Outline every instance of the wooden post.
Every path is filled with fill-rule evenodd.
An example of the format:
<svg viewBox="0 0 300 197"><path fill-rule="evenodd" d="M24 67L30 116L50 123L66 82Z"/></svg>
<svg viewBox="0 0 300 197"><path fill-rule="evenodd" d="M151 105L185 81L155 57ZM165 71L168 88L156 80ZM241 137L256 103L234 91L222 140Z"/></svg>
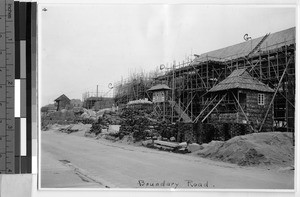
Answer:
<svg viewBox="0 0 300 197"><path fill-rule="evenodd" d="M202 88L205 87L205 84L203 80L203 76L204 68L202 67L204 67L202 63L201 68L201 77L200 75L201 82L201 86Z"/></svg>
<svg viewBox="0 0 300 197"><path fill-rule="evenodd" d="M261 55L259 53L259 60L260 68L259 66L260 70L260 80L262 80L262 70L261 59Z"/></svg>
<svg viewBox="0 0 300 197"><path fill-rule="evenodd" d="M182 112L178 120L181 120L183 114L185 113L186 113L186 112L188 108L192 102L195 96L195 94L191 100L190 100L189 104L188 104L183 112L183 113ZM178 104L179 108L181 108L180 103L179 101L179 106ZM174 105L175 107L175 102Z"/></svg>
<svg viewBox="0 0 300 197"><path fill-rule="evenodd" d="M98 86L97 84L96 93L96 97L98 97Z"/></svg>
<svg viewBox="0 0 300 197"><path fill-rule="evenodd" d="M165 102L166 98L165 96L167 95L165 95L164 94L163 106L163 120L165 120L165 110L166 112L165 105L166 100ZM166 91L164 91L164 93L165 94Z"/></svg>
<svg viewBox="0 0 300 197"><path fill-rule="evenodd" d="M230 68L232 68L233 67L232 56L231 57L231 64ZM227 76L227 68L225 68L226 70L225 75L225 79Z"/></svg>
<svg viewBox="0 0 300 197"><path fill-rule="evenodd" d="M286 78L286 82L285 86L286 86L285 94L286 100L284 101L286 101L285 105L286 105L285 117L287 124L286 123L287 127L287 132L289 132L289 105L288 101L287 97L288 99L289 88L287 87L289 87L288 83L289 85L289 78L288 80L289 71L288 73L289 70L287 66ZM286 39L285 42L285 62L287 65L287 50Z"/></svg>
<svg viewBox="0 0 300 197"><path fill-rule="evenodd" d="M206 81L207 85L206 83L207 91L209 87L210 87L208 81L208 57L207 55L207 59L206 70Z"/></svg>
<svg viewBox="0 0 300 197"><path fill-rule="evenodd" d="M191 74L190 83L190 102L191 100L192 101L193 97L193 84L192 79L193 81L192 76ZM192 103L193 102L191 102L190 109L190 116L192 120L193 117L193 112Z"/></svg>
<svg viewBox="0 0 300 197"><path fill-rule="evenodd" d="M280 76L279 69L279 62L278 55L279 57L278 52L277 50L277 56L276 54L277 62L277 77L279 80L279 74Z"/></svg>
<svg viewBox="0 0 300 197"><path fill-rule="evenodd" d="M175 81L175 77L174 75L176 62L174 60L172 68L173 73L172 71L172 102L175 102L175 83L174 79ZM171 108L171 121L173 124L174 118L173 120L174 112L174 105L172 105Z"/></svg>
<svg viewBox="0 0 300 197"><path fill-rule="evenodd" d="M268 53L268 77L270 81L271 74L270 71L271 73L270 66L270 56L267 43L266 44L266 45Z"/></svg>
<svg viewBox="0 0 300 197"><path fill-rule="evenodd" d="M239 106L239 91L237 91L237 102ZM237 115L237 124L239 121L239 114L237 110L238 117ZM232 91L233 96L235 97L234 93Z"/></svg>

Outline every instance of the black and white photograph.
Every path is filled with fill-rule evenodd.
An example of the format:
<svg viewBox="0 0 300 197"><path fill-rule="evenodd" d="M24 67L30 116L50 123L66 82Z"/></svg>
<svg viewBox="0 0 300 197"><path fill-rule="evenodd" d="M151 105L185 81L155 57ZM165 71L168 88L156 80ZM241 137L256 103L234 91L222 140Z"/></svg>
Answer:
<svg viewBox="0 0 300 197"><path fill-rule="evenodd" d="M295 190L295 152L297 143L295 136L296 76L295 72L296 52L296 7L292 5L215 5L193 4L84 4L44 3L37 6L39 19L38 33L39 45L38 83L39 119L39 188L43 190L52 189L90 189L109 190L118 189L183 191L224 190L263 191L268 190L291 191Z"/></svg>

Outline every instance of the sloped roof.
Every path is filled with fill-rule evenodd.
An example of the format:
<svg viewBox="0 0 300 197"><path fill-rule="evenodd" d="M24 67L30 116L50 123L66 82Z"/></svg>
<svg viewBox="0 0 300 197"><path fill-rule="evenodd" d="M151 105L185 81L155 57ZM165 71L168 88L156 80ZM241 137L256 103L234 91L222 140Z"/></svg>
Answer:
<svg viewBox="0 0 300 197"><path fill-rule="evenodd" d="M171 90L171 88L170 88L165 84L159 84L157 85L156 85L152 87L149 89L147 90L150 91L165 90Z"/></svg>
<svg viewBox="0 0 300 197"><path fill-rule="evenodd" d="M275 91L269 87L255 78L251 77L249 73L244 69L236 69L226 78L218 84L210 89L209 92L214 92L232 89L245 89L257 91L262 92L269 92L271 93Z"/></svg>
<svg viewBox="0 0 300 197"><path fill-rule="evenodd" d="M69 101L71 100L64 94L63 94L56 99L53 101L59 101L65 99L67 99Z"/></svg>
<svg viewBox="0 0 300 197"><path fill-rule="evenodd" d="M293 27L288 29L274 33L269 35L266 40L260 45L261 51L264 51L273 49L281 47L285 45L288 45L295 44L295 37L296 35L295 30L296 32L295 27Z"/></svg>
<svg viewBox="0 0 300 197"><path fill-rule="evenodd" d="M295 44L295 27L291 28L277 32L257 38L250 40L237 44L216 50L201 54L199 57L195 58L194 62L192 64L196 64L199 62L208 61L206 60L220 61L224 61L237 58L246 56L250 54L255 47L258 47L258 50L263 51L271 50L277 48L279 48L285 45Z"/></svg>

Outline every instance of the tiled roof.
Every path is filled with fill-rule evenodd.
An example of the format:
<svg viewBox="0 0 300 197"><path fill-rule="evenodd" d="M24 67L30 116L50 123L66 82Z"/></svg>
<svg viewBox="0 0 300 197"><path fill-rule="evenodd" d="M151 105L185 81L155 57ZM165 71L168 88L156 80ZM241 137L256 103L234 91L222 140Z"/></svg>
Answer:
<svg viewBox="0 0 300 197"><path fill-rule="evenodd" d="M171 90L171 88L170 88L165 84L159 84L157 85L156 85L152 87L149 89L148 90L148 91L163 90Z"/></svg>
<svg viewBox="0 0 300 197"><path fill-rule="evenodd" d="M192 64L196 64L199 62L208 61L206 60L219 61L224 61L237 58L242 57L249 55L256 46L259 48L255 51L264 51L271 50L277 48L279 48L285 45L288 45L295 44L295 27L291 28L277 32L257 38L250 40L237 44L216 50L201 54L200 56L196 58Z"/></svg>
<svg viewBox="0 0 300 197"><path fill-rule="evenodd" d="M215 86L210 89L209 92L214 92L232 89L244 89L253 90L261 92L274 92L274 90L269 87L255 78L251 77L249 73L244 69L236 69L225 79Z"/></svg>

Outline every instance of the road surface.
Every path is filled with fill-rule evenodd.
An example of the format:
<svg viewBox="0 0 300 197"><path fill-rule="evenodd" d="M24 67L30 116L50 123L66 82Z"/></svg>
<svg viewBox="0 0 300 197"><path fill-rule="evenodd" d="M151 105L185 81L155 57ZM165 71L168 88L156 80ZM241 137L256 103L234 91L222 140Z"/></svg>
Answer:
<svg viewBox="0 0 300 197"><path fill-rule="evenodd" d="M68 134L51 131L42 131L41 142L41 187L44 188L175 188L208 189L293 189L294 179L293 173L289 172L280 172L276 170L250 167L240 167L234 164L213 161L195 156L171 153L147 148L101 140L83 137L83 133L72 134Z"/></svg>

